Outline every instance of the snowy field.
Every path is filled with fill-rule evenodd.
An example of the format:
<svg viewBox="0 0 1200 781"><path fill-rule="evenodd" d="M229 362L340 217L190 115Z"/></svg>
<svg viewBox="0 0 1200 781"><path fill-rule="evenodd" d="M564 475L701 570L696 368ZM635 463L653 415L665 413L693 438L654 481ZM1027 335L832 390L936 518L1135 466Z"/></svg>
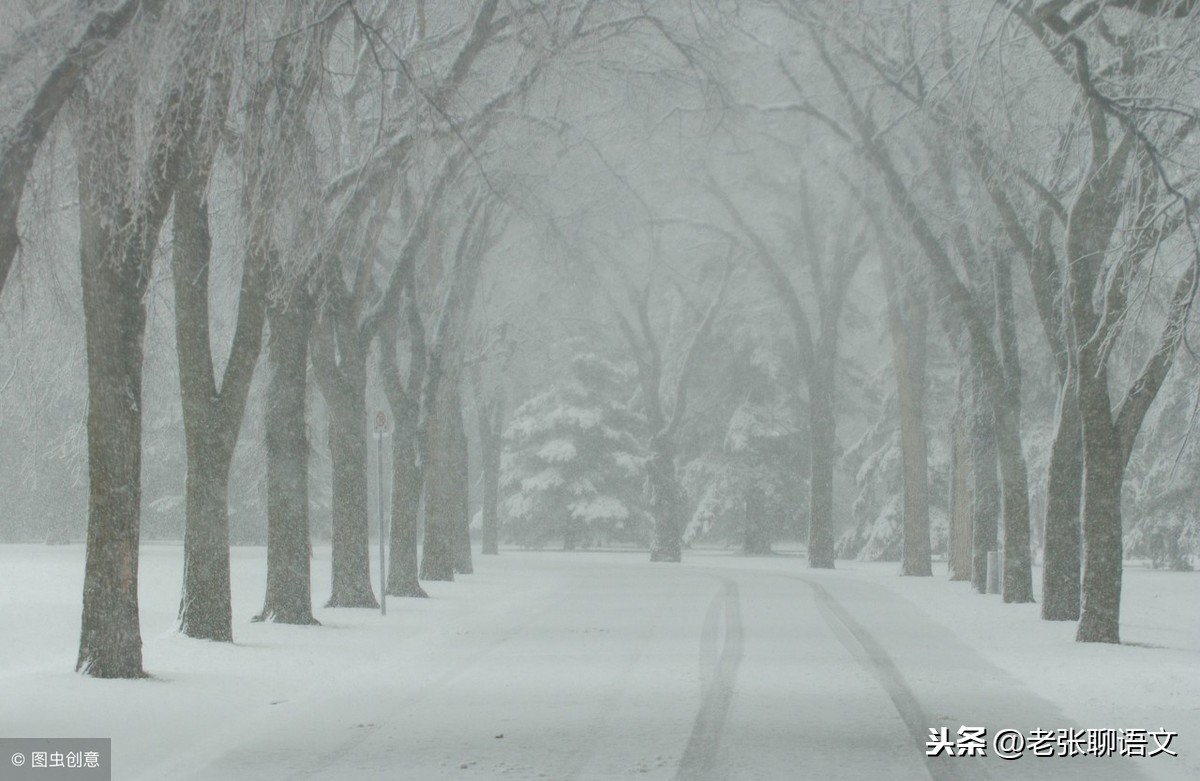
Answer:
<svg viewBox="0 0 1200 781"><path fill-rule="evenodd" d="M943 579L899 578L895 566L840 562L835 572L814 572L798 557L747 559L717 551L689 551L683 566L648 564L644 553L503 552L500 557L476 558L476 574L452 583L427 583L431 600L389 600L387 612L317 609L321 628L254 624L266 581L264 549L233 550L235 645L191 641L172 631L183 558L178 545L143 546L140 595L147 681L99 681L74 674L83 566L82 546L0 545L0 737L112 737L115 779L619 779L1200 778L1200 575L1126 569L1121 647L1075 644L1074 625L1040 622L1036 605L1007 606ZM924 758L928 727L1003 729L1122 728L1174 731L1171 758ZM328 549L318 549L312 566L316 603L328 596Z"/></svg>

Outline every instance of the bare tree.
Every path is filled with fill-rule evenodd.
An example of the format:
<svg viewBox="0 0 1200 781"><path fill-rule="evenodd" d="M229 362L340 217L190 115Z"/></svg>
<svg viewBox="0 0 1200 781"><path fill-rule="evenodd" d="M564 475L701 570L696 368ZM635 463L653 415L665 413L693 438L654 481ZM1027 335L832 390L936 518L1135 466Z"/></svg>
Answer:
<svg viewBox="0 0 1200 781"><path fill-rule="evenodd" d="M470 380L480 446L481 474L482 491L480 515L481 523L481 553L485 555L498 555L499 527L498 512L500 473L505 414L505 394L503 386L487 388L484 382L482 367L484 355L470 365ZM502 324L500 332L501 340L505 329Z"/></svg>
<svg viewBox="0 0 1200 781"><path fill-rule="evenodd" d="M418 457L418 434L420 422L421 386L426 372L426 337L411 265L405 282L404 307L408 343L410 347L407 378L402 375L397 357L400 326L394 322L386 323L380 332L380 372L393 420L392 453L393 468L387 592L388 596L427 597L419 582L418 544L420 535L419 516L423 483L422 465Z"/></svg>
<svg viewBox="0 0 1200 781"><path fill-rule="evenodd" d="M92 63L102 55L107 45L127 28L138 13L154 16L163 4L162 0L126 0L114 8L95 13L74 43L64 51L41 81L29 104L20 115L0 151L0 291L2 293L20 243L17 220L24 189L39 150L62 108L76 91Z"/></svg>
<svg viewBox="0 0 1200 781"><path fill-rule="evenodd" d="M306 400L308 347L315 305L302 281L278 288L277 300L271 304L268 314L271 325L268 347L270 374L266 420L266 442L268 463L267 508L267 582L263 608L258 616L260 620L294 624L313 624L310 570L312 553L309 532L308 454L310 448L306 428Z"/></svg>
<svg viewBox="0 0 1200 781"><path fill-rule="evenodd" d="M834 567L834 468L837 456L835 398L839 328L850 284L868 248L863 235L835 229L835 225L846 222L849 212L845 206L837 216L819 210L806 182L798 194L798 234L796 245L791 250L808 273L815 321L810 320L809 310L795 283L757 230L752 228L729 196L715 185L710 187L734 223L740 236L753 247L753 255L771 282L771 286L783 304L792 327L794 342L807 389L810 444L810 506L808 556L811 567L826 568Z"/></svg>
<svg viewBox="0 0 1200 781"><path fill-rule="evenodd" d="M464 568L461 547L469 520L467 498L468 482L463 447L465 443L459 394L464 336L481 262L498 237L495 209L487 194L477 193L473 198L454 253L443 302L440 307L422 381L417 453L425 481L425 532L420 572L421 579L453 580L456 559L460 569Z"/></svg>
<svg viewBox="0 0 1200 781"><path fill-rule="evenodd" d="M929 509L929 481L928 450L925 415L928 306L924 293L913 269L905 268L904 259L893 246L877 233L887 306L888 329L892 343L899 409L904 493L904 538L901 573L905 575L927 576L932 575Z"/></svg>
<svg viewBox="0 0 1200 781"><path fill-rule="evenodd" d="M1078 641L1119 643L1122 550L1121 493L1124 474L1136 435L1170 368L1195 297L1200 269L1200 247L1193 215L1197 195L1180 192L1177 174L1164 162L1178 143L1195 133L1195 109L1172 109L1173 95L1150 93L1131 105L1108 96L1111 90L1127 91L1134 84L1168 84L1186 80L1185 69L1198 55L1190 38L1165 57L1166 48L1178 39L1177 20L1196 15L1194 4L1134 4L1146 20L1125 32L1116 32L1101 9L1086 10L1065 19L1060 8L1048 3L1029 13L1021 7L1012 11L1045 47L1051 61L1078 87L1089 153L1079 186L1071 202L1057 205L1065 220L1059 253L1064 267L1064 307L1083 447L1083 570ZM1148 267L1172 234L1186 227L1191 257L1171 287L1160 337L1145 363L1114 406L1109 368L1113 345L1127 319L1131 285ZM1108 72L1097 67L1095 50L1107 47L1121 56L1121 67ZM1060 426L1073 423L1060 403Z"/></svg>
<svg viewBox="0 0 1200 781"><path fill-rule="evenodd" d="M314 267L306 255L315 238L319 197L311 175L317 159L312 100L321 86L325 56L346 4L308 6L302 3L287 6L282 20L286 29L302 31L276 38L248 106L241 147L245 174L242 204L247 217L248 252L244 263L262 268L266 314L270 327L267 362L270 374L266 415L267 477L267 585L263 609L255 619L284 623L315 624L311 603L308 470L309 445L306 424L307 366L316 302L311 290ZM296 212L290 231L282 217L289 207Z"/></svg>
<svg viewBox="0 0 1200 781"><path fill-rule="evenodd" d="M989 309L980 307L953 260L952 251L967 260L967 270L978 274L983 262L962 231L952 234L952 250L935 231L919 198L905 179L877 123L850 84L842 66L833 58L820 32L814 27L811 35L820 58L842 98L855 139L862 145L864 156L877 173L895 211L908 226L931 267L931 277L947 301L950 315L966 334L992 410L1002 486L1001 498L1005 540L1003 593L1005 602L1032 602L1032 574L1029 544L1029 509L1027 468L1022 450L1020 433L1019 370L1011 329L1001 326L999 346L994 340L988 320L981 314ZM822 112L841 138L853 137Z"/></svg>
<svg viewBox="0 0 1200 781"><path fill-rule="evenodd" d="M133 160L138 64L128 59L111 64L117 78L86 92L79 131L80 241L88 363L89 520L81 638L77 669L97 677L134 677L143 675L137 605L137 569L140 516L142 356L145 325L144 295L155 245L174 192L186 174L183 165L203 123L204 95L212 85L202 67L204 47L212 35L218 14L199 11L190 16L146 25L158 44L170 51L164 100L151 121L147 158L141 165Z"/></svg>
<svg viewBox="0 0 1200 781"><path fill-rule="evenodd" d="M403 35L405 21L395 17L399 4L386 4L377 20L350 9L361 44L354 56L360 70L373 62L379 70L381 94L395 96L396 106L378 101L379 125L368 128L367 153L330 180L326 208L330 221L320 279L322 308L314 351L314 366L330 411L330 442L334 473L333 606L369 606L375 604L368 576L367 554L365 401L368 355L381 323L396 313L405 279L415 282L406 265L417 263L431 225L443 207L441 195L468 164L481 168L479 147L497 123L497 116L525 95L564 44L556 39L543 56L530 58L481 105L463 96L464 85L488 82L487 57L504 46L526 20L534 19L527 9L507 10L487 0L451 35L429 35L421 13L414 29ZM414 164L421 151L444 163L421 197L402 196L417 213L409 217L409 234L396 257L380 254L380 242L391 218L398 170ZM370 93L356 79L347 93L347 129L362 133L356 110L370 103ZM419 53L426 65L420 77L408 66L408 53Z"/></svg>
<svg viewBox="0 0 1200 781"><path fill-rule="evenodd" d="M712 329L712 325L724 301L734 266L727 260L720 287L705 311L682 353L678 369L670 385L664 375L663 343L651 321L650 301L651 289L650 283L640 289L628 286L628 296L636 323L610 298L612 310L637 366L641 401L648 422L650 456L648 467L651 512L654 519L654 537L651 553L651 562L680 562L682 558L682 535L686 524L684 496L676 473L676 459L679 435L687 409L688 387L700 350Z"/></svg>

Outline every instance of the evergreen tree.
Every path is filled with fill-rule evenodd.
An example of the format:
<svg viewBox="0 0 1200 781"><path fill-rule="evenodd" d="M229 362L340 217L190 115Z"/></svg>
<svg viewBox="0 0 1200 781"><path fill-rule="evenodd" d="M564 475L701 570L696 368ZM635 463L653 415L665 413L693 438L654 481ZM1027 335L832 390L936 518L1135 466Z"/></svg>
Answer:
<svg viewBox="0 0 1200 781"><path fill-rule="evenodd" d="M770 554L772 543L793 529L797 508L803 505L804 484L794 478L805 468L805 449L797 419L797 403L791 391L795 384L781 381L786 372L779 352L761 344L741 348L729 363L726 375L738 379L724 390L735 391L740 399L734 404L718 446L693 459L684 470L684 484L689 495L698 497L685 537L686 542L704 535L739 544L746 555Z"/></svg>
<svg viewBox="0 0 1200 781"><path fill-rule="evenodd" d="M525 402L517 409L506 432L501 471L505 533L510 541L528 548L541 548L558 539L567 550L612 542L648 543L650 520L642 501L646 458L640 441L646 422L627 405L633 383L630 373L591 352L573 358L570 378Z"/></svg>
<svg viewBox="0 0 1200 781"><path fill-rule="evenodd" d="M852 507L854 525L839 537L836 548L838 558L872 561L901 561L904 537L903 469L896 392L892 388L882 395L877 419L848 451L842 460L851 466L857 464L855 482L858 492ZM941 554L948 550L948 511L945 501L949 495L949 455L941 438L934 437L929 440L930 520L931 552ZM890 385L890 380L881 374L876 376L874 384L882 388Z"/></svg>

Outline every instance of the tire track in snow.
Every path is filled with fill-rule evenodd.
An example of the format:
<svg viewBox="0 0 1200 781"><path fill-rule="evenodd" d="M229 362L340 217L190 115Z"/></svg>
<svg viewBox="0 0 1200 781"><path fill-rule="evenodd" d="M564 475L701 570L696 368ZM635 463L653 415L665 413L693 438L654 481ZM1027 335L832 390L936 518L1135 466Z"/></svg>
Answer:
<svg viewBox="0 0 1200 781"><path fill-rule="evenodd" d="M430 680L418 685L414 691L402 695L391 707L395 709L416 707L457 679L468 673L495 651L519 635L543 617L571 598L571 592L561 591L550 596L539 609L523 611L521 620L503 623L504 627L495 637L489 638L481 645L454 662L451 666ZM292 777L301 781L331 771L350 757L363 743L377 738L390 725L389 720L357 726L356 733L342 739L340 744L315 758L310 766ZM383 713L382 718L387 719L389 714Z"/></svg>
<svg viewBox="0 0 1200 781"><path fill-rule="evenodd" d="M614 714L630 694L631 679L661 627L660 617L675 607L668 597L662 597L659 603L653 619L646 621L637 636L636 644L630 650L608 689L609 693L603 700L591 722L591 726L586 732L593 737L581 750L569 770L561 775L562 781L572 781L580 776L591 777L596 774L588 772L588 767L593 763L600 747L598 736L603 734Z"/></svg>
<svg viewBox="0 0 1200 781"><path fill-rule="evenodd" d="M336 700L323 700L319 695L325 690L320 683L288 699L301 711L290 716L296 726L319 735L323 745L307 745L286 770L287 778L297 781L308 779L346 777L346 771L338 769L365 743L379 739L398 740L390 717L393 712L418 708L450 683L473 669L477 664L570 598L570 592L559 591L537 597L537 607L531 609L525 602L491 613L488 626L496 626L498 631L458 657L447 657L445 667L432 677L400 691L393 702L372 701L358 723L350 724L355 719L336 717L324 721L312 715L312 709L329 708ZM259 717L239 722L221 732L219 740L211 740L211 750L191 754L190 773L181 774L179 769L189 764L175 758L138 777L144 781L173 776L182 778L247 777L243 773L248 767L254 772L277 772L277 767L262 768L246 765L243 754L255 752L253 743L232 741L230 737L261 723ZM438 634L447 635L471 616L449 619ZM263 712L269 717L272 712L268 709ZM286 729L286 721L277 729ZM242 768L240 773L230 767Z"/></svg>
<svg viewBox="0 0 1200 781"><path fill-rule="evenodd" d="M707 613L701 637L701 674L704 684L701 705L685 748L675 777L677 781L707 781L721 778L725 775L718 766L718 755L720 740L734 698L737 674L742 660L743 634L738 587L735 581L722 577L723 589L714 598ZM715 660L709 661L715 653L716 639L718 635L716 624L724 616L724 643Z"/></svg>
<svg viewBox="0 0 1200 781"><path fill-rule="evenodd" d="M926 714L895 663L876 639L849 614L847 610L822 586L807 577L796 575L791 577L803 582L814 592L818 611L839 641L863 667L873 674L883 687L917 745L924 745L928 737L927 729L932 722ZM925 767L933 781L959 781L963 778L953 764L926 757ZM990 777L984 768L976 762L970 766L970 778L975 779L986 779Z"/></svg>

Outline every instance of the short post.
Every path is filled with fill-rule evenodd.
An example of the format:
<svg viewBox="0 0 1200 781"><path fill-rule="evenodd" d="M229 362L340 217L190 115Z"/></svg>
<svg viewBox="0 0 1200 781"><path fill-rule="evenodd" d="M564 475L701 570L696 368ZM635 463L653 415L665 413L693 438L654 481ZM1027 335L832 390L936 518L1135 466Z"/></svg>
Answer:
<svg viewBox="0 0 1200 781"><path fill-rule="evenodd" d="M998 551L987 551L987 558L986 585L986 593L991 594L999 594L1001 590L1000 587L1000 555Z"/></svg>
<svg viewBox="0 0 1200 781"><path fill-rule="evenodd" d="M387 531L385 522L384 501L383 439L388 430L388 419L386 413L382 410L377 410L375 414L374 423L378 446L377 453L378 473L377 488L377 497L379 526L379 561L380 583L380 601L381 615L386 616L386 543Z"/></svg>

